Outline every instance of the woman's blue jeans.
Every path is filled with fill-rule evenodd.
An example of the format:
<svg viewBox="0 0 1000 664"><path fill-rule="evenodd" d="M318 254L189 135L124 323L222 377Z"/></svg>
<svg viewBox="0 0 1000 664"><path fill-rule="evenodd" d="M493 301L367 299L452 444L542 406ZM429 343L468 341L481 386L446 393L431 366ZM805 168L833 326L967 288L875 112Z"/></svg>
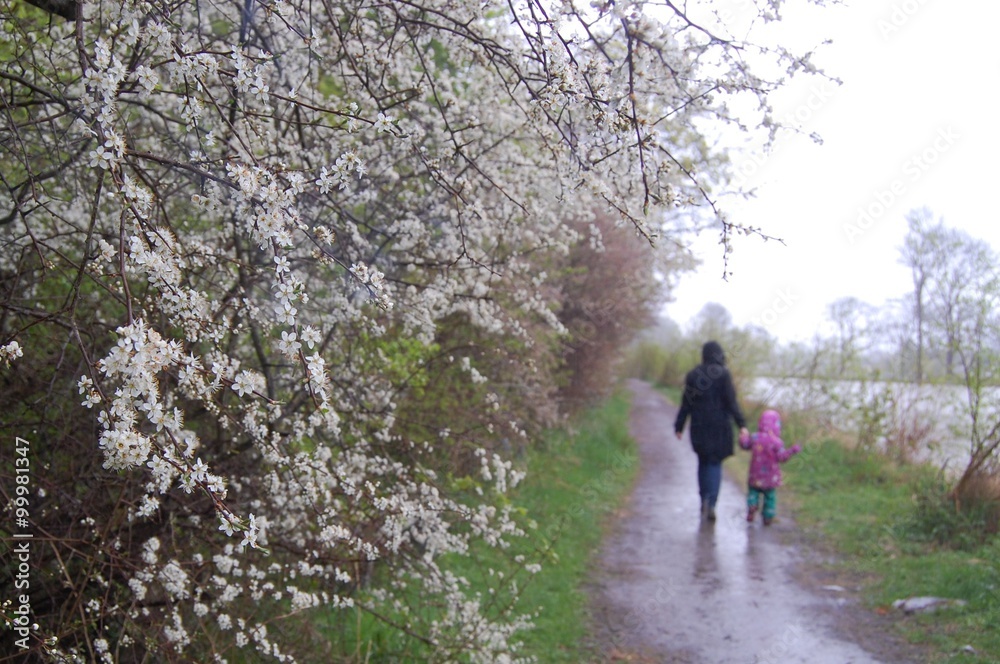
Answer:
<svg viewBox="0 0 1000 664"><path fill-rule="evenodd" d="M703 457L699 457L698 464L698 474L699 492L703 503L707 502L709 506L714 508L717 501L720 489L722 476L722 462L710 461Z"/></svg>

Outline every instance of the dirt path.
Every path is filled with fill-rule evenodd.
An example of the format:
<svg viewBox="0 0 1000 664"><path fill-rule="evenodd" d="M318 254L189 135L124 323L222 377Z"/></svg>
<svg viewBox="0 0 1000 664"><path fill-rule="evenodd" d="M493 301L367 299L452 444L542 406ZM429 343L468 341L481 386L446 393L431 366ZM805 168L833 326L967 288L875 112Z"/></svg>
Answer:
<svg viewBox="0 0 1000 664"><path fill-rule="evenodd" d="M882 618L869 614L849 600L849 593L820 580L801 545L796 543L797 533L779 499L779 519L769 528L745 522L744 488L726 478L718 503L718 520L713 524L700 520L696 480L696 459L687 440L677 441L672 432L676 409L646 383L630 382L634 400L629 430L639 445L642 469L630 502L608 536L599 560L600 570L592 591L595 619L607 661L618 661L708 664L896 664L921 661L912 650L889 640L879 623Z"/></svg>

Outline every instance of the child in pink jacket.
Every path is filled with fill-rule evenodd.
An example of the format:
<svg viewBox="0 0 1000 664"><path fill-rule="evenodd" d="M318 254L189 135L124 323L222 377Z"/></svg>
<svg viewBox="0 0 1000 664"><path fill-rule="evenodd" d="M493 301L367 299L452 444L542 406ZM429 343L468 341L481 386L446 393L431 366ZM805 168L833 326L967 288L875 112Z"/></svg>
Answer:
<svg viewBox="0 0 1000 664"><path fill-rule="evenodd" d="M787 450L780 436L781 422L779 412L772 410L765 410L759 418L758 431L751 435L741 435L739 440L740 448L753 452L749 470L749 485L747 501L748 506L747 521L752 523L759 507L761 497L763 497L763 525L770 525L774 518L776 510L776 488L781 486L782 478L780 465L799 452L802 448L797 443Z"/></svg>

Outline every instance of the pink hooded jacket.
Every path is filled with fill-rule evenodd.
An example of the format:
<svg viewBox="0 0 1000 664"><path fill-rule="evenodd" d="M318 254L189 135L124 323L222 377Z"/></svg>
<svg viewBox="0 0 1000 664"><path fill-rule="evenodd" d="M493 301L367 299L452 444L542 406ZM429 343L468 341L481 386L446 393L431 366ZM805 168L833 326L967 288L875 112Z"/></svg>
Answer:
<svg viewBox="0 0 1000 664"><path fill-rule="evenodd" d="M780 464L785 462L801 450L801 446L797 444L788 449L784 448L784 443L780 437L781 422L779 413L773 410L766 410L761 414L758 424L758 432L748 436L741 436L739 442L741 449L753 451L749 472L749 486L758 489L772 489L781 486L782 478Z"/></svg>

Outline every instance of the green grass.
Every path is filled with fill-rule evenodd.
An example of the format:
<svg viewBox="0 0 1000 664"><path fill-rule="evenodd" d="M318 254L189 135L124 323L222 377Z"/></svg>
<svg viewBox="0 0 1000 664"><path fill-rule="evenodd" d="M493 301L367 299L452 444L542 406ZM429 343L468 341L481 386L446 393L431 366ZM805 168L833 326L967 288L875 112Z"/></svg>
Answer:
<svg viewBox="0 0 1000 664"><path fill-rule="evenodd" d="M785 486L782 490L803 533L816 544L830 547L838 553L836 569L861 583L864 602L871 609L899 616L895 622L902 636L929 649L928 662L983 663L1000 661L1000 631L995 628L1000 619L1000 542L995 538L968 544L968 540L945 542L928 534L928 526L918 507L934 485L934 471L928 468L897 465L877 455L850 450L832 439L808 444L802 454L784 467ZM894 600L926 595L966 600L968 605L928 615L904 616L891 608ZM969 645L976 653L963 651Z"/></svg>
<svg viewBox="0 0 1000 664"><path fill-rule="evenodd" d="M543 562L543 569L524 590L523 606L541 606L534 629L525 634L525 654L535 655L542 662L583 662L594 654L587 652L588 635L587 599L583 586L604 533L601 526L624 499L638 470L637 453L634 442L628 435L628 399L618 394L602 408L592 412L577 425L578 432L573 437L561 432L550 436L545 445L531 456L528 477L515 499L538 524L534 537L537 544L549 547L548 562Z"/></svg>
<svg viewBox="0 0 1000 664"><path fill-rule="evenodd" d="M667 397L673 404L680 404L683 394L683 389L678 386L671 386L655 385L656 389Z"/></svg>

